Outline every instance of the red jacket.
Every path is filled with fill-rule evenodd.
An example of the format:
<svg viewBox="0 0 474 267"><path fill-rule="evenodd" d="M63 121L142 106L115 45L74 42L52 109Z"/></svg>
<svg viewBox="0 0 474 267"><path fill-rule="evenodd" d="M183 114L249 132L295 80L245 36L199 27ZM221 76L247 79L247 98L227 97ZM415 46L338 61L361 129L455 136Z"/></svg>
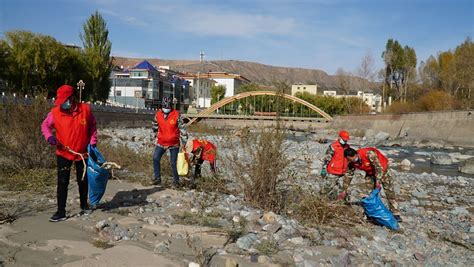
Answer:
<svg viewBox="0 0 474 267"><path fill-rule="evenodd" d="M360 158L360 161L354 163L354 167L361 170L365 171L367 176L374 176L375 174L375 169L371 162L370 161L367 154L370 150L375 152L384 172L387 171L388 167L388 160L378 149L371 147L367 147L369 148L363 148L358 150L357 152Z"/></svg>
<svg viewBox="0 0 474 267"><path fill-rule="evenodd" d="M158 126L157 142L159 145L168 147L175 146L180 146L180 131L178 125L179 111L173 110L168 114L167 118L164 117L164 113L160 110L156 114L156 119Z"/></svg>
<svg viewBox="0 0 474 267"><path fill-rule="evenodd" d="M208 141L204 140L193 139L193 152L197 150L201 146L203 150L202 149L201 159L210 162L212 165L215 161L216 159L217 150L215 145Z"/></svg>
<svg viewBox="0 0 474 267"><path fill-rule="evenodd" d="M79 155L72 154L68 150L68 148L78 153L83 154L87 152L87 146L91 139L90 124L92 124L92 114L89 105L82 103L77 105L77 112L69 113L61 111L59 106L54 107L51 111L51 113L54 119L54 127L56 131L56 137L59 143L56 150L56 154L70 160L76 161L81 159Z"/></svg>
<svg viewBox="0 0 474 267"><path fill-rule="evenodd" d="M344 156L344 150L350 147L347 144L343 145L337 140L331 144L332 150L333 148L334 153L331 160L328 164L327 167L327 171L329 174L338 175L343 175L346 173L348 166L348 162L346 158Z"/></svg>

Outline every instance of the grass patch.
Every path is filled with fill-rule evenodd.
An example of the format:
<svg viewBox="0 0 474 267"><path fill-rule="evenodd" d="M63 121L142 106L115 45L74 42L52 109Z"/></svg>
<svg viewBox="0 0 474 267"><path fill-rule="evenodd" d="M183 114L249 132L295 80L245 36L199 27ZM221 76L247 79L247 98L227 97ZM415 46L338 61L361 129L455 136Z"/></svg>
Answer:
<svg viewBox="0 0 474 267"><path fill-rule="evenodd" d="M240 222L236 223L232 220L232 227L226 230L226 233L227 239L224 245L225 246L228 244L236 242L238 238L242 237L248 233L247 226L247 222L244 218L240 218Z"/></svg>
<svg viewBox="0 0 474 267"><path fill-rule="evenodd" d="M263 241L255 247L259 252L265 255L270 256L276 254L280 251L278 244L275 240L265 240Z"/></svg>
<svg viewBox="0 0 474 267"><path fill-rule="evenodd" d="M219 226L219 221L220 217L213 217L208 215L204 215L188 212L187 211L181 214L174 214L173 217L176 221L177 224L188 225L197 225L206 227L217 228L221 228L220 224Z"/></svg>
<svg viewBox="0 0 474 267"><path fill-rule="evenodd" d="M118 170L114 171L115 178L132 182L138 182L145 186L151 183L153 176L153 155L151 150L142 152L140 153L124 145L113 145L106 141L104 142L100 142L98 146L102 154L103 154L107 161L115 162L121 166L123 170ZM168 152L161 160L161 171L162 177L168 176L168 177L172 175Z"/></svg>
<svg viewBox="0 0 474 267"><path fill-rule="evenodd" d="M314 194L306 193L302 193L300 201L294 202L299 204L294 204L289 208L288 212L290 216L296 219L305 225L310 227L314 227L322 225L339 226L353 226L364 222L362 213L356 211L351 207L340 202L333 202Z"/></svg>
<svg viewBox="0 0 474 267"><path fill-rule="evenodd" d="M30 192L34 193L52 195L55 193L54 188L56 185L56 170L52 169L24 169L22 170L16 170L4 171L0 176L0 187L5 190L19 192Z"/></svg>
<svg viewBox="0 0 474 267"><path fill-rule="evenodd" d="M227 182L223 177L221 174L218 173L213 175L207 176L203 176L197 179L196 180L196 188L198 191L205 192L212 192L224 194L227 194L232 193L231 192L227 186Z"/></svg>
<svg viewBox="0 0 474 267"><path fill-rule="evenodd" d="M115 246L111 244L107 241L104 241L99 239L95 239L92 241L91 242L94 247L104 249L104 250L107 249L114 247Z"/></svg>
<svg viewBox="0 0 474 267"><path fill-rule="evenodd" d="M188 132L193 133L207 134L214 135L221 135L223 130L212 127L204 123L198 122L196 122L187 127Z"/></svg>

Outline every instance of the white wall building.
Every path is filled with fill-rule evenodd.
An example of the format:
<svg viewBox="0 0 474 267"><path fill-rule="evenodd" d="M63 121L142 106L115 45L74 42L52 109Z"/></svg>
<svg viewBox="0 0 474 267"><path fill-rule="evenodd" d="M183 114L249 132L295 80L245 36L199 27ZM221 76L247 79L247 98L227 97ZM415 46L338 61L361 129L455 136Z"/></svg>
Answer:
<svg viewBox="0 0 474 267"><path fill-rule="evenodd" d="M204 77L216 81L216 85L222 85L226 87L225 97L227 97L234 96L241 85L248 83L250 83L250 80L249 80L243 76L237 74L233 74L224 72L210 72L206 73L200 74L200 77Z"/></svg>
<svg viewBox="0 0 474 267"><path fill-rule="evenodd" d="M291 95L295 96L294 95L299 92L300 93L306 92L312 94L317 94L317 85L303 84L293 84L291 88Z"/></svg>
<svg viewBox="0 0 474 267"><path fill-rule="evenodd" d="M197 108L207 108L211 106L211 95L210 91L211 87L218 83L214 80L206 77L207 76L201 77L202 75L192 74L188 74L181 77L190 82L190 98L195 104ZM199 80L199 86L197 85Z"/></svg>

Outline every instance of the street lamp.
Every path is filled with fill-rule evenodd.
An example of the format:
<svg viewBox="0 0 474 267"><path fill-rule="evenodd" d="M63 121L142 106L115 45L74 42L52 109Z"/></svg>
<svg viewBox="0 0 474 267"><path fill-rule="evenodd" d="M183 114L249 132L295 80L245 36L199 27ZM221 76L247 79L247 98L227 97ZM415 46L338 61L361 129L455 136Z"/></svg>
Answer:
<svg viewBox="0 0 474 267"><path fill-rule="evenodd" d="M77 89L79 90L80 94L79 104L80 103L82 103L82 90L84 89L85 85L85 84L81 79L77 84Z"/></svg>

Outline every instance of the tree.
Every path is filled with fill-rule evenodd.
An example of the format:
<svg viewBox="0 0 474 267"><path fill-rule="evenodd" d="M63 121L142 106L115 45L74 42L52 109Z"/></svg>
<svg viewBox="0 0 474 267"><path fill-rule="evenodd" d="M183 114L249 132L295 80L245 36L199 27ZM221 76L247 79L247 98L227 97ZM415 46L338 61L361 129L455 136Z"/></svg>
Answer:
<svg viewBox="0 0 474 267"><path fill-rule="evenodd" d="M237 89L236 93L240 93L252 91L257 91L261 90L259 85L254 83L247 83L242 85Z"/></svg>
<svg viewBox="0 0 474 267"><path fill-rule="evenodd" d="M9 89L13 92L24 94L35 95L43 92L47 92L49 96L53 96L57 88L63 84L72 84L77 78L82 68L81 57L80 52L74 50L66 47L54 38L26 31L12 31L5 34L5 40L0 43L0 53L4 53L1 60L6 63L0 68L4 68L1 72L1 78L7 82Z"/></svg>
<svg viewBox="0 0 474 267"><path fill-rule="evenodd" d="M376 76L374 63L374 59L371 53L367 51L367 53L362 59L357 71L359 77L363 78L369 81L370 82L374 82Z"/></svg>
<svg viewBox="0 0 474 267"><path fill-rule="evenodd" d="M109 78L112 67L112 60L110 56L111 50L111 43L108 37L108 31L106 23L100 13L97 11L90 16L83 26L83 33L80 34L84 49L88 75L92 86L92 89L88 96L89 99L103 101L107 99L110 88L110 83Z"/></svg>
<svg viewBox="0 0 474 267"><path fill-rule="evenodd" d="M473 107L474 105L472 100L472 93L474 85L474 44L470 38L466 38L466 39L462 44L457 47L454 53L455 57L454 69L455 71L455 78L459 86L459 88L461 91L460 95L456 90L455 94L461 98L467 100L468 107Z"/></svg>
<svg viewBox="0 0 474 267"><path fill-rule="evenodd" d="M211 104L213 104L223 99L225 95L226 89L227 88L223 85L218 85L216 86L212 86L210 90L211 96Z"/></svg>
<svg viewBox="0 0 474 267"><path fill-rule="evenodd" d="M343 68L338 68L336 72L336 75L337 83L339 87L345 94L349 94L350 91L352 86L351 82L352 80L352 75L350 72L346 72Z"/></svg>
<svg viewBox="0 0 474 267"><path fill-rule="evenodd" d="M386 50L381 54L385 64L385 84L390 88L389 95L393 95L394 94L393 90L395 89L395 99L398 100L406 101L408 87L409 83L415 81L416 75L416 68L417 62L416 53L414 49L408 46L402 47L398 41L389 38L386 45Z"/></svg>

